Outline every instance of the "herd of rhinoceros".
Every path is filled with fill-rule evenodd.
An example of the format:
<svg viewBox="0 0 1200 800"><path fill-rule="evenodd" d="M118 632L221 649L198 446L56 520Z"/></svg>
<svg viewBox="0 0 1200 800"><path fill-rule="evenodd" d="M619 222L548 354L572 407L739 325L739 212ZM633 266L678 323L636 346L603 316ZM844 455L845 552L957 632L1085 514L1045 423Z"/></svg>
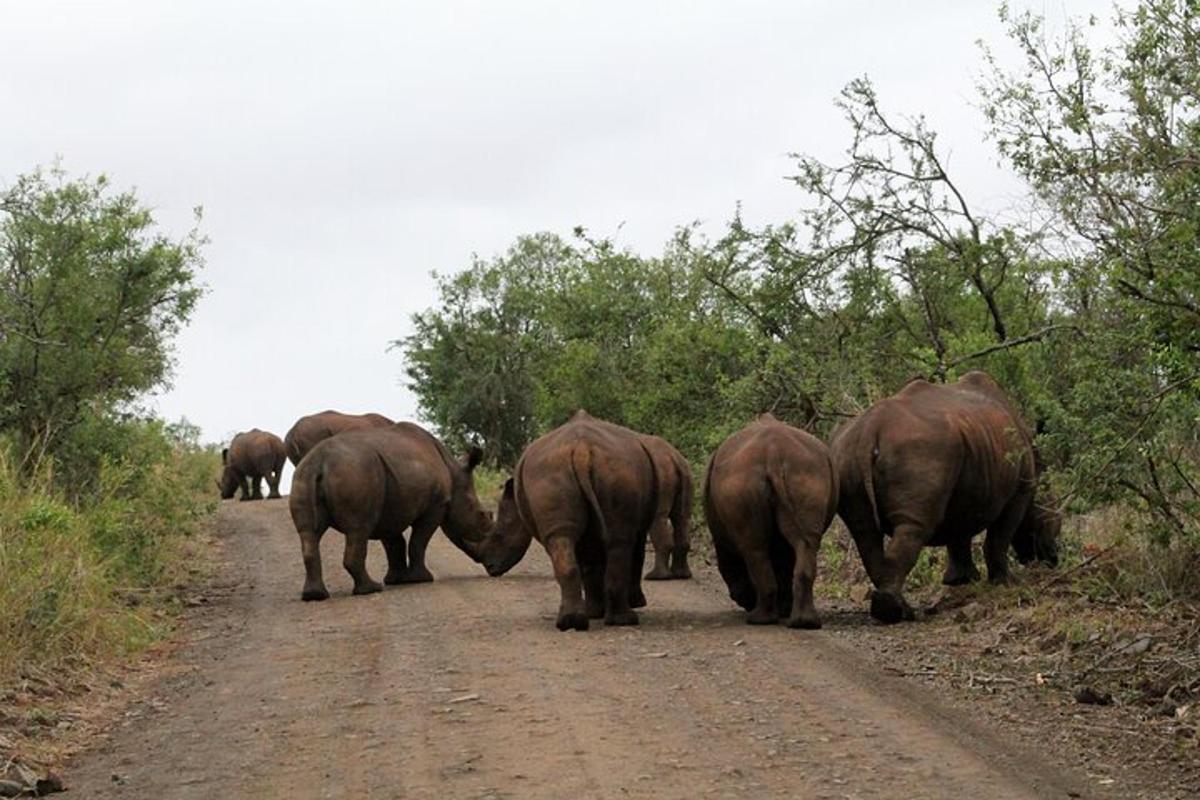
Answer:
<svg viewBox="0 0 1200 800"><path fill-rule="evenodd" d="M688 462L667 441L591 417L583 411L528 446L506 483L495 516L484 509L476 495L472 473L482 454L474 448L460 460L422 427L373 414L357 416L328 411L299 419L283 440L257 429L239 434L223 454L224 468L219 482L222 498L260 499L263 478L276 498L285 458L295 465L289 510L299 535L305 571L303 600L327 599L318 542L330 526L345 534L344 566L354 580L354 595L383 589L365 570L368 540L381 540L388 558L387 584L431 581L424 551L437 528L492 576L501 576L521 560L535 537L545 548L562 593L557 628L585 630L592 618L616 625L637 624L636 609L646 603L641 587L646 538L652 541L656 561L646 579L687 578L693 480ZM976 580L971 539L986 528L984 555L990 581L1007 581L1010 545L1022 563L1038 560L1056 565L1060 515L1051 502L1035 502L1039 468L1031 433L998 383L985 373L972 371L950 386L915 380L834 432L831 446L766 414L722 442L709 461L703 485L704 511L721 576L752 624L775 623L786 612L789 627L820 627L812 593L820 541L836 513L844 519L873 585L870 614L887 624L913 618L902 587L923 546L947 547L946 585Z"/></svg>

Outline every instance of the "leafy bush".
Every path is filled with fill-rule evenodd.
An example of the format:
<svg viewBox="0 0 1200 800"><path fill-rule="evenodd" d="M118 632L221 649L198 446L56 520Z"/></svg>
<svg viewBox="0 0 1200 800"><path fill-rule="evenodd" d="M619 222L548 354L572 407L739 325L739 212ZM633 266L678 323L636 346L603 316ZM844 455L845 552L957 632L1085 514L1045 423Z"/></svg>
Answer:
<svg viewBox="0 0 1200 800"><path fill-rule="evenodd" d="M173 438L162 423L155 421L126 421L123 433L133 444L118 457L103 460L94 487L82 498L73 499L57 488L49 470L25 479L9 454L0 456L0 587L0 687L21 675L133 651L153 640L161 631L144 596L174 584L186 560L184 550L215 503L208 487L220 459L216 453Z"/></svg>

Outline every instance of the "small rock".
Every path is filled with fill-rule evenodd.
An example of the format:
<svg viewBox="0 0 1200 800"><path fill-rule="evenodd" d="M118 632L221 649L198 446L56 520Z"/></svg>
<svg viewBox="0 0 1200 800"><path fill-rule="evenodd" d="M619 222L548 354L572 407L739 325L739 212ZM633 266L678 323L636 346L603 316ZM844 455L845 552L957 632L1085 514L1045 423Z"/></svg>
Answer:
<svg viewBox="0 0 1200 800"><path fill-rule="evenodd" d="M665 651L659 651L655 652L650 652L642 654L644 658L664 658L668 656L668 653Z"/></svg>
<svg viewBox="0 0 1200 800"><path fill-rule="evenodd" d="M1127 655L1139 655L1145 653L1150 650L1153 644L1153 637L1144 635L1120 646L1115 648L1120 654Z"/></svg>
<svg viewBox="0 0 1200 800"><path fill-rule="evenodd" d="M868 601L872 592L872 587L868 584L859 584L851 588L850 593L851 599L858 603L864 603Z"/></svg>
<svg viewBox="0 0 1200 800"><path fill-rule="evenodd" d="M35 787L37 796L44 796L49 794L58 793L66 791L66 787L64 782L60 776L52 772L47 772L46 776L36 782Z"/></svg>
<svg viewBox="0 0 1200 800"><path fill-rule="evenodd" d="M987 609L977 602L971 602L958 609L953 618L955 622L964 623L968 623L977 621L983 618L987 615Z"/></svg>
<svg viewBox="0 0 1200 800"><path fill-rule="evenodd" d="M1044 637L1038 643L1038 649L1044 653L1048 653L1060 649L1066 641L1066 634L1061 630Z"/></svg>
<svg viewBox="0 0 1200 800"><path fill-rule="evenodd" d="M450 704L454 704L480 700L480 695L476 693L471 693L449 699L447 702Z"/></svg>
<svg viewBox="0 0 1200 800"><path fill-rule="evenodd" d="M1089 686L1081 686L1076 688L1073 695L1076 702L1083 704L1107 706L1112 704L1113 698L1110 693L1101 691Z"/></svg>

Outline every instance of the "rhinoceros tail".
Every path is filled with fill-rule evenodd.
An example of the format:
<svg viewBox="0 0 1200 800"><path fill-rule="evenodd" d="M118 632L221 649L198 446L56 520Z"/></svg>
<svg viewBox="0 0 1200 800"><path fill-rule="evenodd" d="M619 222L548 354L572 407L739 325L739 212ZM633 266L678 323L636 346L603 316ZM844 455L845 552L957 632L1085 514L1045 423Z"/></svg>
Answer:
<svg viewBox="0 0 1200 800"><path fill-rule="evenodd" d="M866 443L867 447L860 446L855 449L858 456L858 465L864 492L877 531L882 534L884 530L878 506L874 478L874 467L879 454L878 431L873 429Z"/></svg>
<svg viewBox="0 0 1200 800"><path fill-rule="evenodd" d="M292 488L289 495L289 510L297 531L302 533L310 532L319 536L328 528L330 523L325 495L323 469L320 464L309 463L303 469L299 469L294 473Z"/></svg>
<svg viewBox="0 0 1200 800"><path fill-rule="evenodd" d="M571 455L573 472L579 487L589 505L602 541L607 543L608 536L604 518L595 492L592 474L592 460L590 451L585 444L579 443L573 447Z"/></svg>

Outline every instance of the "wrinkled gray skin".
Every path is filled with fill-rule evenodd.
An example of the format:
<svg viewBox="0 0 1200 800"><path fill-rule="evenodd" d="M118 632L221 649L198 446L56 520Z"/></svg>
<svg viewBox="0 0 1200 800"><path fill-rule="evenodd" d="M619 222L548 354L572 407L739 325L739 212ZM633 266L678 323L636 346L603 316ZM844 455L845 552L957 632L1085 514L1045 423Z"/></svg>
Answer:
<svg viewBox="0 0 1200 800"><path fill-rule="evenodd" d="M269 498L280 498L279 485L286 456L283 442L276 435L257 429L235 435L229 447L222 451L223 470L217 484L222 499L231 499L240 488L242 501L263 499L261 482L265 478L269 486Z"/></svg>
<svg viewBox="0 0 1200 800"><path fill-rule="evenodd" d="M482 454L476 447L461 461L454 459L444 445L425 430L408 422L387 427L348 431L319 442L302 461L294 474L289 508L300 539L306 576L302 593L302 600L325 600L329 595L323 580L319 542L330 526L345 534L343 565L354 581L354 595L378 592L383 588L366 571L367 542L373 538L382 541L389 561L385 584L420 583L434 580L425 563L425 549L439 526L452 542L475 561L480 561L478 546L493 527L492 516L482 508L474 489L473 472ZM411 527L407 548L403 532Z"/></svg>

